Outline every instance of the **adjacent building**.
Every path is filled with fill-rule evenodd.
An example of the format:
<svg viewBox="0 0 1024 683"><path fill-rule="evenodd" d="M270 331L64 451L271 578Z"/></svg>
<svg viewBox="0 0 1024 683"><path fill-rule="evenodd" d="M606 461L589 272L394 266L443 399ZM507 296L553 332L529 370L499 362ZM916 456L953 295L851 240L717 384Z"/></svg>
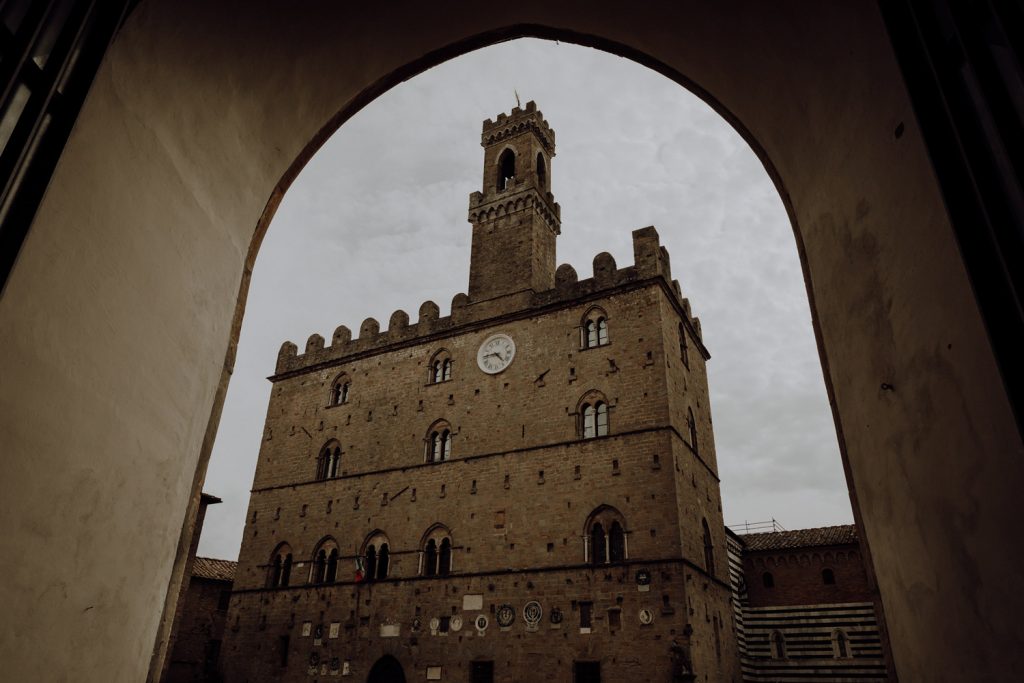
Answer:
<svg viewBox="0 0 1024 683"><path fill-rule="evenodd" d="M884 639L880 630L881 612L878 594L867 572L854 525L844 525L791 531L784 530L739 535L729 532L729 559L734 592L735 623L744 681L835 683L851 681L880 682L888 680Z"/></svg>
<svg viewBox="0 0 1024 683"><path fill-rule="evenodd" d="M619 267L607 252L594 258L592 275L581 279L570 265L556 266L555 246L562 218L550 186L556 135L533 102L482 124L483 184L469 199L472 248L468 291L455 296L445 318L431 300L421 304L415 323L403 310L392 314L383 332L375 319L364 320L356 334L339 326L329 341L314 333L301 354L292 342L283 344L277 362L221 655L228 681L306 681L349 677L361 681L740 681L739 660L732 628L730 579L705 367L709 353L654 227L633 231L634 265Z"/></svg>

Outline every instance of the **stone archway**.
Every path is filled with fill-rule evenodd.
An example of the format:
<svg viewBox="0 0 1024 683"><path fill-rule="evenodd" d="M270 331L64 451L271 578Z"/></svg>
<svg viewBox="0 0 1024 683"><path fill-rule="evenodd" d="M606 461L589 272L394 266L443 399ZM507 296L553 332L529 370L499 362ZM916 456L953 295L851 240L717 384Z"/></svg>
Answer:
<svg viewBox="0 0 1024 683"><path fill-rule="evenodd" d="M1016 511L1016 483L1024 479L1024 450L877 5L824 3L779 7L750 2L740 11L697 1L634 3L627 18L618 2L524 0L505 12L461 0L439 7L397 2L371 8L322 2L284 19L273 5L142 0L121 31L101 68L0 301L2 402L0 491L7 531L0 541L0 601L9 606L0 653L14 678L140 679L159 631L161 605L174 590L190 539L180 523L195 510L233 359L246 293L260 241L293 177L328 135L374 97L428 67L483 45L524 36L573 41L634 59L694 91L734 125L763 160L792 218L854 506L877 573L899 672L909 679L1000 678L1024 657L1015 647L1024 597L1001 588L1021 583L1021 563L1008 560L1003 527ZM78 644L39 659L30 644L49 640ZM118 540L118 562L109 562L111 538Z"/></svg>
<svg viewBox="0 0 1024 683"><path fill-rule="evenodd" d="M406 679L402 665L396 658L390 655L384 655L374 664L369 673L367 679L367 683L405 683Z"/></svg>

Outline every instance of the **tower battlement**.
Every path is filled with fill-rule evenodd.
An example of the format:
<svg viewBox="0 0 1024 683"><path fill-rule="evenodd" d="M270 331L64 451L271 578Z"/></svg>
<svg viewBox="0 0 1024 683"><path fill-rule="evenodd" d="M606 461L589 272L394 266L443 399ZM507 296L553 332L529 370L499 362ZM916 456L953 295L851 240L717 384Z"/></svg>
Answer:
<svg viewBox="0 0 1024 683"><path fill-rule="evenodd" d="M361 323L356 337L348 326L342 325L335 330L329 344L321 334L314 333L308 339L303 352L291 341L283 342L279 353L275 374L295 372L321 365L345 362L352 356L381 352L398 344L420 343L428 337L453 333L463 327L482 323L493 318L581 300L593 296L607 296L612 290L660 277L667 286L670 300L681 312L701 353L708 359L709 354L703 345L699 318L692 316L689 300L684 297L678 280L672 280L668 250L660 245L659 235L653 226L632 231L634 264L619 268L611 254L603 252L594 256L591 277L579 279L576 271L570 264L562 264L556 270L554 288L542 292L526 293L523 298L505 301L497 308L493 305L474 305L464 292L457 294L452 298L450 315L441 317L439 305L432 301L426 301L419 307L418 320L411 323L409 314L400 309L391 314L386 331L375 318L368 318Z"/></svg>
<svg viewBox="0 0 1024 683"><path fill-rule="evenodd" d="M530 100L524 108L517 107L513 109L510 114L502 113L497 116L496 120L486 119L482 124L481 146L485 147L516 136L531 129L541 142L549 156L555 156L555 133L538 109L536 103Z"/></svg>

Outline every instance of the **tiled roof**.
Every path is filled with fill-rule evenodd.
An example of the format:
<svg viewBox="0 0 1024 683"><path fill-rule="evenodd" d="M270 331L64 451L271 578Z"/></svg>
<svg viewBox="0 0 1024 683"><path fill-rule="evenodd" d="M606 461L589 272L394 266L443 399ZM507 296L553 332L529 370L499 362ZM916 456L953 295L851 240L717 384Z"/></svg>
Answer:
<svg viewBox="0 0 1024 683"><path fill-rule="evenodd" d="M237 562L226 560L200 557L196 556L194 561L192 573L192 577L224 581L233 581L236 572Z"/></svg>
<svg viewBox="0 0 1024 683"><path fill-rule="evenodd" d="M855 525L840 525L807 529L739 535L748 551L775 550L834 545L855 544L858 539Z"/></svg>

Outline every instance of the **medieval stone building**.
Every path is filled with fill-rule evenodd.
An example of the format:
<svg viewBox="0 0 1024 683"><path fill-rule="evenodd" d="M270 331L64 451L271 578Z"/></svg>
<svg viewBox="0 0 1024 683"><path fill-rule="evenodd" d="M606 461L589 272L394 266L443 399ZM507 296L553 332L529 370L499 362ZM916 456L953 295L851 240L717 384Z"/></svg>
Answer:
<svg viewBox="0 0 1024 683"><path fill-rule="evenodd" d="M772 682L841 683L851 681L882 683L889 680L887 645L881 627L884 621L877 588L866 569L855 525L844 525L800 530L737 534L728 531L728 553L734 593L734 620L745 683Z"/></svg>
<svg viewBox="0 0 1024 683"><path fill-rule="evenodd" d="M348 327L338 327L329 343L314 333L302 353L289 341L279 353L222 651L225 674L229 681L306 681L349 677L359 681L739 681L739 661L732 629L727 541L722 518L701 328L670 272L669 257L653 227L633 231L634 265L620 268L607 252L595 257L592 276L581 280L570 265L556 267L555 244L560 231L560 208L549 189L556 137L533 102L483 123L483 189L471 195L472 252L468 293L455 295L447 318L428 300L413 324L402 310L392 314L385 332L374 318L363 321L354 339Z"/></svg>

